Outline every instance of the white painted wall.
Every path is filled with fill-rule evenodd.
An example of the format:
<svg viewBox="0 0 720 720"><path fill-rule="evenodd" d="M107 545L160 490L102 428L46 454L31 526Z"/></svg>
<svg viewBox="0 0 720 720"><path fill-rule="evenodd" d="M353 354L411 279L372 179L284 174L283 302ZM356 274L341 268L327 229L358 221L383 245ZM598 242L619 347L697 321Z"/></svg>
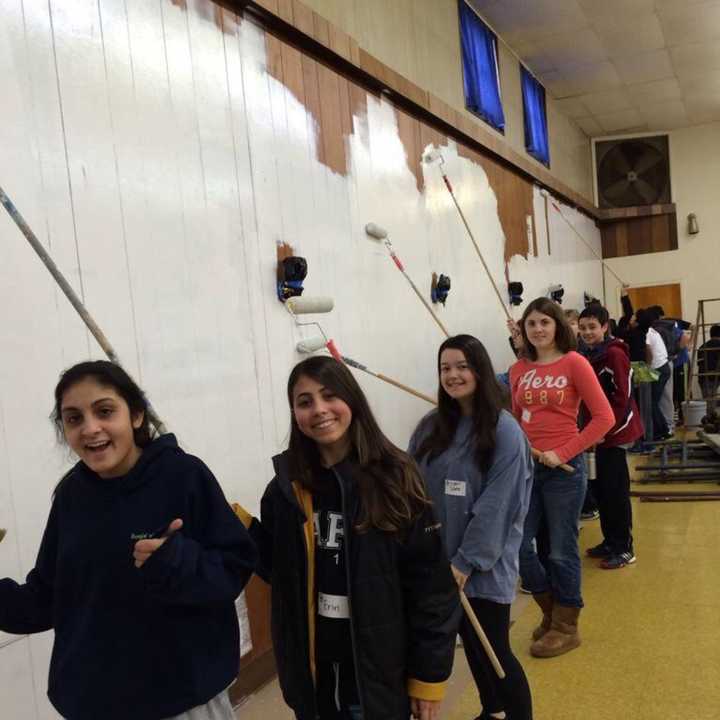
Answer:
<svg viewBox="0 0 720 720"><path fill-rule="evenodd" d="M626 282L634 286L674 283L681 283L683 317L691 322L695 322L698 300L720 297L720 246L717 235L720 218L720 122L672 131L669 133L672 198L677 208L678 230L678 250L606 260L608 265ZM612 296L617 311L619 304L619 282L608 273L608 302ZM692 236L687 233L687 217L688 213L696 213L701 233ZM708 321L720 321L720 303L708 308L714 313Z"/></svg>
<svg viewBox="0 0 720 720"><path fill-rule="evenodd" d="M418 193L389 105L369 98L367 117L355 118L348 177L338 176L316 161L314 121L289 92L266 72L264 35L249 23L222 34L213 21L212 6L203 0L189 0L187 13L168 0L1 0L0 11L0 93L4 118L0 130L0 182L29 222L181 443L211 466L229 497L255 510L271 473L270 456L285 446L289 418L284 389L298 339L316 334L313 328L297 328L274 295L276 241L287 241L309 260L306 294L334 296L336 311L317 318L346 355L428 393L435 391L435 353L442 336L380 244L366 238L362 227L370 221L385 225L412 278L427 291L432 270L451 275L453 288L446 308L438 310L452 332L473 332L487 344L500 371L511 362L502 313L435 167L425 167L427 191ZM0 548L0 576L22 577L32 568L56 481L73 460L56 441L48 417L58 373L70 364L102 353L8 216L0 211L0 526L9 530ZM527 300L559 281L567 287L566 306L578 305L584 289L600 294L600 265L560 219L551 215L552 256L547 257L542 198L535 197L540 258L512 259L510 277L525 283ZM51 635L19 640L0 634L0 691L2 718L37 720L57 717L45 698ZM498 281L504 283L503 239L494 196L483 170L457 155L454 145L444 149L447 171ZM361 373L359 378L386 432L402 446L429 405ZM566 208L568 216L599 250L599 233L591 222Z"/></svg>

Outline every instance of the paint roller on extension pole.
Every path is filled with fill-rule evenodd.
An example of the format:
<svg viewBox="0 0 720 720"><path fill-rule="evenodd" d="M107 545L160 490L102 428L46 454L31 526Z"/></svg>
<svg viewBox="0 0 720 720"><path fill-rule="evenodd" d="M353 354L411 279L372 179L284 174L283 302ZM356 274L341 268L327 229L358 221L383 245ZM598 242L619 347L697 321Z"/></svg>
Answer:
<svg viewBox="0 0 720 720"><path fill-rule="evenodd" d="M301 322L297 319L297 315L306 314L321 314L331 312L334 306L334 300L329 297L303 297L297 296L289 299L284 303L285 307L295 320L296 325L301 326L315 326L321 334L322 338L312 338L305 342L310 343L314 341L319 343L317 346L306 350L301 350L302 341L297 344L297 351L308 353L326 347L332 356L339 362L343 362L343 359L336 347L334 341L328 338L319 323L315 322Z"/></svg>
<svg viewBox="0 0 720 720"><path fill-rule="evenodd" d="M512 316L494 279L465 216L459 204L449 179L444 169L444 159L438 148L434 148L430 151L426 151L423 155L423 162L430 163L439 160L438 166L440 170L443 180L463 223L468 235L472 242L478 256L491 283L497 297L508 320L514 321Z"/></svg>
<svg viewBox="0 0 720 720"><path fill-rule="evenodd" d="M391 258L398 269L403 275L411 287L426 309L431 315L446 337L450 337L448 331L430 306L406 271L402 262L395 252L386 230L374 223L369 223L364 226L366 234L378 240L383 241L389 252Z"/></svg>
<svg viewBox="0 0 720 720"><path fill-rule="evenodd" d="M0 202L5 208L12 219L23 234L66 296L111 362L117 365L121 365L116 352L100 328L89 313L82 302L61 272L51 257L8 196L0 185ZM160 434L164 434L167 429L148 401L148 417L150 421Z"/></svg>
<svg viewBox="0 0 720 720"><path fill-rule="evenodd" d="M437 405L436 400L429 396L415 389L383 374L371 370L363 364L353 359L341 354L334 346L330 348L332 341L328 341L324 333L321 336L311 337L297 343L296 348L298 352L305 354L311 353L326 347L335 358L349 366L366 373L420 399L424 400L433 405Z"/></svg>

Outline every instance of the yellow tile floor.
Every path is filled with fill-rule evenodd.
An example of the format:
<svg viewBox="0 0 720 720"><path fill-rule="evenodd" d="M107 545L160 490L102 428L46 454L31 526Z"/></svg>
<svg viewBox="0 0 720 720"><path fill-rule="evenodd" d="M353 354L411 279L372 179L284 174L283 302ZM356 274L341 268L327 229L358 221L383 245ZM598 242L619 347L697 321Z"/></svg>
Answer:
<svg viewBox="0 0 720 720"><path fill-rule="evenodd" d="M581 617L582 647L557 659L539 660L529 656L529 636L540 616L530 598L521 594L513 608L514 623L511 634L514 649L525 669L533 692L534 720L720 720L720 502L643 503L633 500L637 564L615 571L600 570L589 558L584 560L583 590L586 606ZM477 694L462 651L459 647L447 697L441 710L441 720L472 720L480 711ZM275 681L258 692L236 714L243 720L266 720L269 714L276 720L291 720L293 715L284 704ZM585 521L581 534L581 550L600 542L599 521ZM720 491L719 485L634 485L646 489Z"/></svg>
<svg viewBox="0 0 720 720"><path fill-rule="evenodd" d="M539 610L530 602L518 617L511 631L513 648L524 667L533 692L534 720L720 720L720 502L642 503L633 498L634 526L637 564L615 571L601 570L589 557L583 560L583 594L586 605L580 623L583 644L576 650L555 659L537 660L529 655L529 635L539 619ZM449 720L470 720L477 715L478 703L475 686L470 681L444 715ZM598 521L585 521L580 535L582 551L602 540ZM720 491L718 484L676 484L663 486L633 485L647 489Z"/></svg>

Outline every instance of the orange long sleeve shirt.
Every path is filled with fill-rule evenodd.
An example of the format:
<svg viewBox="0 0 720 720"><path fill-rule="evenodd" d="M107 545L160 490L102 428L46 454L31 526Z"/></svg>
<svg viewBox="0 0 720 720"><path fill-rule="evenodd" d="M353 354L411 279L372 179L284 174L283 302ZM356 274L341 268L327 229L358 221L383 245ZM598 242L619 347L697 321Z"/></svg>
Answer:
<svg viewBox="0 0 720 720"><path fill-rule="evenodd" d="M510 368L510 378L513 412L534 448L543 451L553 450L562 462L566 462L602 439L615 422L612 409L589 362L576 352L572 351L552 363L542 364L522 358ZM591 416L591 420L580 432L577 422L579 407L583 401Z"/></svg>

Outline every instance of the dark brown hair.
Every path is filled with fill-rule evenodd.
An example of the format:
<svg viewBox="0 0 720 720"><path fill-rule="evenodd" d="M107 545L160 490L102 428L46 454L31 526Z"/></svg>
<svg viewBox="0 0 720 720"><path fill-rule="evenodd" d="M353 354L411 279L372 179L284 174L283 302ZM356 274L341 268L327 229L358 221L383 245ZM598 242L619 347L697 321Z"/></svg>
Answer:
<svg viewBox="0 0 720 720"><path fill-rule="evenodd" d="M439 379L442 353L447 349L456 349L462 352L476 380L476 388L473 398L473 432L470 436L474 444L476 464L481 471L486 471L491 465L496 443L496 428L500 413L505 403L502 390L496 378L487 350L478 339L470 335L464 334L448 338L442 343L438 351L437 366ZM461 416L461 409L459 403L450 397L439 382L438 395L438 411L429 416L433 424L432 430L420 444L415 454L418 461L427 455L429 463L449 448L455 435Z"/></svg>
<svg viewBox="0 0 720 720"><path fill-rule="evenodd" d="M319 450L316 443L301 432L293 413L293 390L301 376L310 378L329 390L349 406L352 418L348 431L353 455L360 470L355 476L360 498L360 513L357 530L366 531L371 528L393 533L406 530L429 503L423 481L413 460L389 441L379 428L363 392L352 374L345 365L328 356L312 356L295 366L288 379L287 396L291 411L291 426L288 452L290 465L301 485L311 491L314 487L314 478L321 467Z"/></svg>
<svg viewBox="0 0 720 720"><path fill-rule="evenodd" d="M143 413L143 420L139 428L133 428L134 442L138 447L143 448L151 442L154 436L154 432L148 418L148 403L143 392L123 368L109 361L98 360L78 363L63 372L55 389L55 404L51 417L55 425L57 434L59 439L64 439L64 431L62 419L62 398L69 388L86 379L93 378L101 387L112 388L127 403L131 418Z"/></svg>
<svg viewBox="0 0 720 720"><path fill-rule="evenodd" d="M549 298L539 297L532 301L526 308L520 322L520 328L524 343L524 351L527 357L532 360L537 360L537 352L527 336L525 325L528 316L535 311L550 317L555 321L556 325L554 341L559 352L566 353L577 348L577 339L569 325L560 306Z"/></svg>

